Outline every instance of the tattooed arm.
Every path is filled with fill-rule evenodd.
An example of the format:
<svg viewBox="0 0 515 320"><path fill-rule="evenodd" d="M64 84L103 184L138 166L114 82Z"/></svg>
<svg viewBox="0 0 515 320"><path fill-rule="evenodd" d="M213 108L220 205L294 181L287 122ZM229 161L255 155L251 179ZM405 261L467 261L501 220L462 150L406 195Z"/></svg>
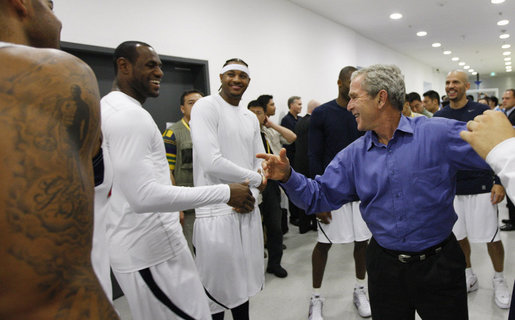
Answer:
<svg viewBox="0 0 515 320"><path fill-rule="evenodd" d="M93 218L93 181L92 158L95 151L94 146L99 140L99 100L98 87L94 75L87 65L74 57L59 51L35 49L27 47L7 47L0 50L0 149L0 260L2 264L0 275L0 319L117 319L117 316L94 275L90 259Z"/></svg>

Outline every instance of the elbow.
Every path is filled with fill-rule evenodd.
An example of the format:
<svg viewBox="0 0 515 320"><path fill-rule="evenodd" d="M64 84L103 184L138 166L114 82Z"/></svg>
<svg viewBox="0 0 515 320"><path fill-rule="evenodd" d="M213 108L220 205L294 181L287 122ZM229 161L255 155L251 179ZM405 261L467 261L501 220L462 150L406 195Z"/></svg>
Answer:
<svg viewBox="0 0 515 320"><path fill-rule="evenodd" d="M290 136L288 140L287 138L287 140L290 144L296 141L297 137L298 136L294 133L292 133L291 138Z"/></svg>

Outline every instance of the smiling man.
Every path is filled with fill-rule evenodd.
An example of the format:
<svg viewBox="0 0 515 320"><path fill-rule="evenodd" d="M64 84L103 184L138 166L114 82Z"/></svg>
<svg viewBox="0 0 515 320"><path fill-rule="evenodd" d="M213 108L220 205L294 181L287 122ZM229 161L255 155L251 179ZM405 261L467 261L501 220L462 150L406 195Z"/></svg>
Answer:
<svg viewBox="0 0 515 320"><path fill-rule="evenodd" d="M508 308L510 301L510 293L503 275L504 265L504 248L499 233L497 204L504 199L505 192L498 178L494 178L492 170L477 170L475 171L459 171L456 176L457 181L454 205L458 218L453 230L464 252L467 264L466 272L467 292L478 290L478 279L472 270L470 257L471 251L469 242L486 243L495 273L493 279L495 303L501 308ZM450 101L449 105L434 114L434 117L442 117L466 122L471 120L489 109L489 107L467 99L466 92L470 87L466 72L459 70L453 70L447 75L445 89Z"/></svg>
<svg viewBox="0 0 515 320"><path fill-rule="evenodd" d="M455 174L459 170L490 169L487 165L458 134L465 129L465 123L447 119L407 118L401 115L405 94L404 78L396 66L375 65L356 71L352 75L347 109L356 117L358 129L367 132L360 138L337 154L321 176L311 180L292 170L283 150L279 156L261 154L256 156L267 160L262 164L267 178L280 180L293 201L311 214L335 209L359 196L361 213L373 236L367 251L367 265L369 293L373 319L415 319L415 311L424 319L468 319L467 298L465 279L465 260L461 249L452 233L452 228L457 218L453 206L454 191L456 186Z"/></svg>
<svg viewBox="0 0 515 320"><path fill-rule="evenodd" d="M113 58L117 84L120 91L113 91L101 99L102 128L105 150L111 158L112 166L108 169L113 171L113 183L107 218L107 232L111 267L129 303L133 319L211 319L208 303L193 260L180 226L178 211L208 205L221 204L238 207L243 213L254 209L254 200L247 186L240 184L206 186L199 188L180 187L172 186L163 141L157 126L151 116L142 106L148 97L158 97L163 75L160 58L154 49L146 43L135 41L121 43L116 49Z"/></svg>
<svg viewBox="0 0 515 320"><path fill-rule="evenodd" d="M193 144L193 173L195 186L207 186L220 183L248 181L255 198L265 187L264 180L258 171L262 162L255 158L255 154L264 152L259 123L255 115L245 107L240 105L240 101L250 82L250 73L247 65L242 59L229 59L220 71L221 88L219 93L202 98L196 102L191 115L191 132ZM230 308L234 320L249 319L249 299L261 290L264 282L263 237L260 212L257 204L250 213L242 214L226 205L212 205L196 209L196 219L194 227L193 243L196 250L196 262L202 282L208 294L213 320L223 319L225 310Z"/></svg>

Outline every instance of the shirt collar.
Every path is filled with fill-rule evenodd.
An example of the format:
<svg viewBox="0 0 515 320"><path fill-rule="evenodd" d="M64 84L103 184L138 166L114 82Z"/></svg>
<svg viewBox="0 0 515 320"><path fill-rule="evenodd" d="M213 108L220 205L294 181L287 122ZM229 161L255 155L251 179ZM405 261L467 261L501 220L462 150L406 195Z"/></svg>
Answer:
<svg viewBox="0 0 515 320"><path fill-rule="evenodd" d="M392 139L394 139L398 135L397 131L405 133L412 134L413 134L414 131L412 125L412 120L408 118L401 114L401 117L397 128L395 131ZM367 131L365 135L367 151L369 151L373 146L380 147L384 147L384 145L379 142L377 136L374 132L370 130L371 131Z"/></svg>

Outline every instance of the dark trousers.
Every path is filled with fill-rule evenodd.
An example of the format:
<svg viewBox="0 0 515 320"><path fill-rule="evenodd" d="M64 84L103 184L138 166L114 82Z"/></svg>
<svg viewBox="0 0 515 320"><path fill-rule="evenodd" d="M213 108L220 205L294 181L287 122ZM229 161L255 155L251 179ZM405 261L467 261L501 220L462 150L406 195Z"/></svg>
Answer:
<svg viewBox="0 0 515 320"><path fill-rule="evenodd" d="M301 209L299 209L299 231L302 233L306 232L315 228L316 224L316 215L307 215L305 211Z"/></svg>
<svg viewBox="0 0 515 320"><path fill-rule="evenodd" d="M510 223L514 224L515 222L515 206L514 204L508 196L507 199L507 205L509 216Z"/></svg>
<svg viewBox="0 0 515 320"><path fill-rule="evenodd" d="M467 297L465 271L466 265L464 255L453 234L450 240L445 244L439 253L432 255L421 261L405 263L400 262L398 258L387 252L372 238L367 249L367 271L369 276L368 283L372 316L374 320L415 320L415 310L423 320L457 320L468 319Z"/></svg>
<svg viewBox="0 0 515 320"><path fill-rule="evenodd" d="M289 200L288 200L290 216L290 223L292 220L296 220L298 223L298 221L300 214L303 214L301 209L296 206L295 205L294 203Z"/></svg>
<svg viewBox="0 0 515 320"><path fill-rule="evenodd" d="M259 205L260 211L263 217L263 223L266 228L267 246L269 256L268 259L268 266L280 265L283 252L282 243L283 245L283 233L281 227L281 219L282 213L280 205L280 201L281 199L279 186L277 182L272 180L269 180L265 189L262 193L262 203Z"/></svg>

